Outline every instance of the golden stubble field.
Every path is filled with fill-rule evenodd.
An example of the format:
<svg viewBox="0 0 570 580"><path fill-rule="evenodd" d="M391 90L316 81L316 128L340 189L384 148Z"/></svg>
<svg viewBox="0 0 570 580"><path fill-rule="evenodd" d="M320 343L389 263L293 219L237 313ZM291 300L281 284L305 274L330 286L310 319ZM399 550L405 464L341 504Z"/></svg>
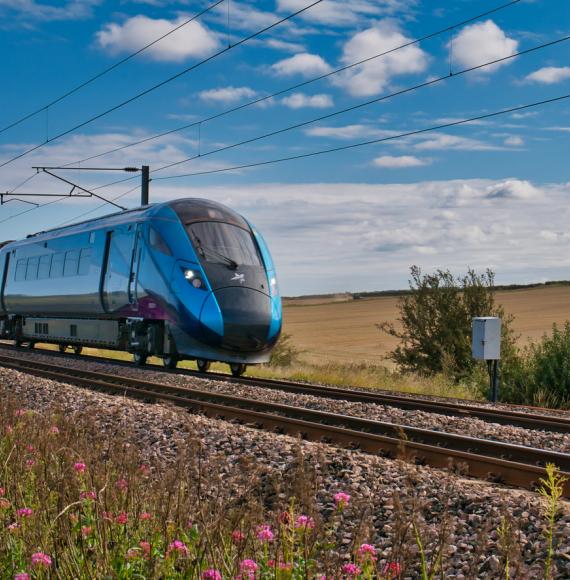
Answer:
<svg viewBox="0 0 570 580"><path fill-rule="evenodd" d="M383 297L355 300L347 300L342 298L320 299L299 299L292 302L286 300L284 306L284 331L292 336L294 344L304 351L303 358L310 362L321 363L332 361L347 362L371 361L386 364L384 357L396 344L395 339L378 330L374 324L384 321L396 321L398 314L397 305L398 297ZM563 324L566 319L570 319L570 286L561 285L526 289L498 291L496 295L499 303L503 304L507 312L515 316L514 328L523 343L540 338L544 332L549 332L553 323Z"/></svg>

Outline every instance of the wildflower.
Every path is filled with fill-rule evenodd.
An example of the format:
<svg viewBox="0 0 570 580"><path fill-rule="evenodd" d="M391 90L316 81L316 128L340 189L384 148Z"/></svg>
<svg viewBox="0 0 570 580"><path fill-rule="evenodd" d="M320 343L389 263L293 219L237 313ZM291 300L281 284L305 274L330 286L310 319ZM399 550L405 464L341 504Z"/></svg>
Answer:
<svg viewBox="0 0 570 580"><path fill-rule="evenodd" d="M27 445L27 447L26 448L29 453L34 453L35 451L35 449L33 445Z"/></svg>
<svg viewBox="0 0 570 580"><path fill-rule="evenodd" d="M295 526L298 529L312 529L315 527L315 523L312 517L304 515L301 515L296 519Z"/></svg>
<svg viewBox="0 0 570 580"><path fill-rule="evenodd" d="M45 567L47 568L51 566L52 562L50 556L42 552L38 552L33 554L32 554L31 558L32 564L37 567Z"/></svg>
<svg viewBox="0 0 570 580"><path fill-rule="evenodd" d="M362 560L370 559L372 561L376 561L376 550L373 545L364 543L359 548L357 552L358 556Z"/></svg>
<svg viewBox="0 0 570 580"><path fill-rule="evenodd" d="M253 580L255 577L255 572L258 567L257 563L253 560L249 559L244 559L240 564L240 571L243 577L244 573L247 577L247 578Z"/></svg>
<svg viewBox="0 0 570 580"><path fill-rule="evenodd" d="M33 510L29 508L21 508L17 510L17 516L21 518L26 518L31 516L33 512Z"/></svg>
<svg viewBox="0 0 570 580"><path fill-rule="evenodd" d="M242 532L238 530L234 530L232 533L231 538L232 536L232 542L237 545L241 543L245 540L245 536Z"/></svg>
<svg viewBox="0 0 570 580"><path fill-rule="evenodd" d="M334 495L335 506L336 505L338 510L341 511L347 506L350 501L351 497L349 494L343 492L339 492Z"/></svg>
<svg viewBox="0 0 570 580"><path fill-rule="evenodd" d="M4 496L5 494L5 489L1 487L0 488L0 497Z"/></svg>
<svg viewBox="0 0 570 580"><path fill-rule="evenodd" d="M92 529L92 527L88 526L83 526L81 529L82 537L85 538L91 535Z"/></svg>
<svg viewBox="0 0 570 580"><path fill-rule="evenodd" d="M95 500L97 496L96 492L94 491L84 491L80 493L80 498L86 500Z"/></svg>
<svg viewBox="0 0 570 580"><path fill-rule="evenodd" d="M144 558L148 558L150 557L151 549L150 543L145 541L140 541L139 545L142 551L143 555Z"/></svg>
<svg viewBox="0 0 570 580"><path fill-rule="evenodd" d="M78 473L81 474L85 472L86 468L87 467L85 463L81 462L76 462L75 464L74 462L73 468L77 474Z"/></svg>
<svg viewBox="0 0 570 580"><path fill-rule="evenodd" d="M139 472L144 476L149 476L151 472L150 468L148 465L142 464L139 467Z"/></svg>
<svg viewBox="0 0 570 580"><path fill-rule="evenodd" d="M401 565L397 562L390 562L385 565L384 571L384 575L385 575L389 578L393 577L392 576L396 577L400 575L402 570Z"/></svg>
<svg viewBox="0 0 570 580"><path fill-rule="evenodd" d="M60 432L59 428L56 426L54 425L50 428L49 433L53 435L58 435Z"/></svg>
<svg viewBox="0 0 570 580"><path fill-rule="evenodd" d="M16 409L15 416L19 417L24 416L25 416L27 411L24 409L18 409L17 411Z"/></svg>
<svg viewBox="0 0 570 580"><path fill-rule="evenodd" d="M151 514L147 512L144 512L140 514L139 519L142 521L149 520L152 518Z"/></svg>
<svg viewBox="0 0 570 580"><path fill-rule="evenodd" d="M35 464L35 460L30 458L26 460L26 466L29 468L33 467Z"/></svg>
<svg viewBox="0 0 570 580"><path fill-rule="evenodd" d="M292 569L292 563L280 562L279 562L278 566L280 570L291 571Z"/></svg>
<svg viewBox="0 0 570 580"><path fill-rule="evenodd" d="M362 570L355 564L351 563L346 563L342 568L342 572L348 576L346 577L353 578L360 574Z"/></svg>
<svg viewBox="0 0 570 580"><path fill-rule="evenodd" d="M178 540L175 540L169 544L167 551L167 556L173 552L177 552L184 557L188 556L189 551L186 545L182 541Z"/></svg>
<svg viewBox="0 0 570 580"><path fill-rule="evenodd" d="M222 580L222 576L220 572L218 570L214 569L207 569L209 570L205 570L202 574L202 579L205 580Z"/></svg>
<svg viewBox="0 0 570 580"><path fill-rule="evenodd" d="M14 580L30 580L30 575L24 572L23 573L19 573L14 576Z"/></svg>
<svg viewBox="0 0 570 580"><path fill-rule="evenodd" d="M20 527L20 524L17 522L15 522L7 526L7 529L11 532L15 531L16 530Z"/></svg>
<svg viewBox="0 0 570 580"><path fill-rule="evenodd" d="M14 430L12 426L10 425L9 424L6 428L6 434L10 435L11 434L12 434Z"/></svg>
<svg viewBox="0 0 570 580"><path fill-rule="evenodd" d="M117 480L116 485L116 486L120 491L124 491L128 489L128 484L127 480L122 478L122 479Z"/></svg>
<svg viewBox="0 0 570 580"><path fill-rule="evenodd" d="M265 542L269 542L273 541L274 537L274 535L269 525L261 525L263 526L258 526L257 531L257 538L262 541Z"/></svg>
<svg viewBox="0 0 570 580"><path fill-rule="evenodd" d="M127 523L128 521L128 515L127 513L123 511L118 514L115 521L116 521L117 524L123 525Z"/></svg>

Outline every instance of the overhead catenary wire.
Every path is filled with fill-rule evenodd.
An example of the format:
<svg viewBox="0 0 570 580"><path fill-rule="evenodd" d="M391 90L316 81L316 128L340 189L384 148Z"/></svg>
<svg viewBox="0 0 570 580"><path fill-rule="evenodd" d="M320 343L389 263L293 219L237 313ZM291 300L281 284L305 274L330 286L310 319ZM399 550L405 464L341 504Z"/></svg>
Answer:
<svg viewBox="0 0 570 580"><path fill-rule="evenodd" d="M401 133L394 135L336 147L301 154L223 168L201 171L190 173L154 178L155 181L160 180L173 179L227 172L307 158L337 152L363 147L369 145L400 139L478 121L516 112L539 106L561 101L565 100L570 98L570 93L564 95L527 104L508 108L493 112L447 123L440 124L426 128Z"/></svg>
<svg viewBox="0 0 570 580"><path fill-rule="evenodd" d="M513 0L511 1L438 30L390 49L360 60L343 66L328 72L295 84L267 95L259 97L196 121L182 125L166 131L96 154L87 157L83 159L68 163L64 167L92 160L161 138L203 124L230 114L261 103L316 82L333 76L355 67L372 61L408 47L449 32L521 2L523 0Z"/></svg>
<svg viewBox="0 0 570 580"><path fill-rule="evenodd" d="M515 53L455 72L452 76L444 75L394 92L323 115L269 132L206 152L200 152L196 155L161 166L153 171L154 173L183 164L187 162L232 149L293 130L297 129L365 107L427 87L432 86L493 65L549 47L570 40L569 35Z"/></svg>
<svg viewBox="0 0 570 580"><path fill-rule="evenodd" d="M217 0L217 1L183 22L149 43L132 53L121 59L105 69L74 87L41 107L21 117L5 126L0 128L0 134L1 134L44 111L46 112L46 135L48 135L48 126L49 118L48 116L49 108L57 104L127 62L193 21L199 18L225 1L230 0ZM49 142L49 136L45 139Z"/></svg>
<svg viewBox="0 0 570 580"><path fill-rule="evenodd" d="M325 0L314 0L311 4L292 13L253 33L201 60L156 84L155 84L125 100L50 138L42 143L36 145L5 161L0 164L0 169L38 149L104 117L141 98L209 62L225 53L238 47L308 10L324 1Z"/></svg>

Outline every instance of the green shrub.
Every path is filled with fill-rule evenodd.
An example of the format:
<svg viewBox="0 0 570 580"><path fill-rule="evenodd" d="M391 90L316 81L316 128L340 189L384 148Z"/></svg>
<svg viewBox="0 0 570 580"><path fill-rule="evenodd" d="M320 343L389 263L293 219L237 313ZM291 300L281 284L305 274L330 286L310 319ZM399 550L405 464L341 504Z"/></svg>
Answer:
<svg viewBox="0 0 570 580"><path fill-rule="evenodd" d="M300 352L292 343L291 335L283 333L280 337L272 352L270 357L269 366L274 366L285 367L290 366L297 361Z"/></svg>

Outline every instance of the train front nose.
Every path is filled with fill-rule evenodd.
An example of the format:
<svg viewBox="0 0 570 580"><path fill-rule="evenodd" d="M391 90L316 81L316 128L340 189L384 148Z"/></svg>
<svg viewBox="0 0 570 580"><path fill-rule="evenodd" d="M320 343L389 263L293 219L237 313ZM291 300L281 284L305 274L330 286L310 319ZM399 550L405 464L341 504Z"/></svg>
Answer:
<svg viewBox="0 0 570 580"><path fill-rule="evenodd" d="M208 308L203 309L201 321L209 339L214 340L220 346L229 350L238 351L258 351L268 346L268 339L271 323L271 302L269 297L263 293L254 289L239 287L229 287L215 290L208 300L217 303L220 319L217 325L217 333L211 333L212 325L208 319Z"/></svg>

